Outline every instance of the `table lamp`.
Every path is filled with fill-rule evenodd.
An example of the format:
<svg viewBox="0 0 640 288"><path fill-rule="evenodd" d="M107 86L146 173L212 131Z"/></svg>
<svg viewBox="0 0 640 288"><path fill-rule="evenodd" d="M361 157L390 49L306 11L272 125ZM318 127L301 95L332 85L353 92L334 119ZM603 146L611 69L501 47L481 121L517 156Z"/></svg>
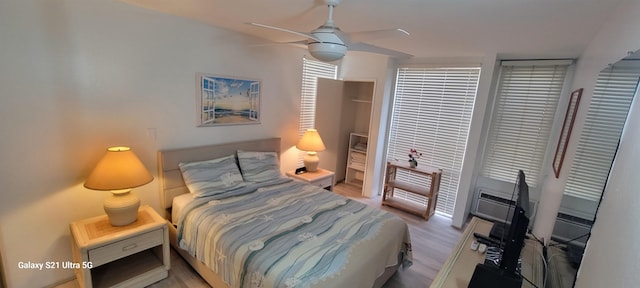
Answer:
<svg viewBox="0 0 640 288"><path fill-rule="evenodd" d="M307 154L303 160L305 167L307 171L312 172L316 171L319 164L319 158L316 152L326 150L325 146L319 134L316 129L307 129L301 138L296 145L297 148L303 151L307 151Z"/></svg>
<svg viewBox="0 0 640 288"><path fill-rule="evenodd" d="M153 178L145 167L129 147L109 147L107 152L99 162L84 183L84 187L94 190L111 191L112 195L105 200L104 205L104 209L112 226L124 226L134 222L137 218L137 214L140 203L140 199L131 193L131 189L151 182Z"/></svg>

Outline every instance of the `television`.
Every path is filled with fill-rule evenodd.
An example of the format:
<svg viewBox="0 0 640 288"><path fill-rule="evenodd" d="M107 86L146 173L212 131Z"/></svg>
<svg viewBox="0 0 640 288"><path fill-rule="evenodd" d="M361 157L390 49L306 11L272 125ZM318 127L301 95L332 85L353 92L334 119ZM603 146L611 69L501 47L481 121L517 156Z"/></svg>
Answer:
<svg viewBox="0 0 640 288"><path fill-rule="evenodd" d="M502 250L498 266L486 263L480 263L476 267L468 287L473 288L487 287L504 288L521 287L522 283L522 277L518 269L518 265L520 254L524 244L529 223L529 218L531 214L529 206L529 192L524 173L521 169L518 173L512 196L512 199L517 198L513 205L513 210L510 225L506 226L507 230L501 245Z"/></svg>
<svg viewBox="0 0 640 288"><path fill-rule="evenodd" d="M503 246L504 246L500 263L500 269L502 269L509 273L516 274L517 265L527 232L530 217L528 185L525 180L524 172L521 170L519 171L514 193L517 193L517 198L506 238L503 242Z"/></svg>

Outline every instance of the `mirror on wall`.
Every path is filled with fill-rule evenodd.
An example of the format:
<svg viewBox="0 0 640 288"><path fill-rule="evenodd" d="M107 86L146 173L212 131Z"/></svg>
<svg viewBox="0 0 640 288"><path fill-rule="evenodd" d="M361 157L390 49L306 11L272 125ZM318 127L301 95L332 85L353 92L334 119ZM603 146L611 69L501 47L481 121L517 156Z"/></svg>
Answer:
<svg viewBox="0 0 640 288"><path fill-rule="evenodd" d="M596 82L591 100L587 103L582 103L580 109L587 109L582 131L579 136L573 162L568 168L569 174L560 208L554 228L552 240L547 249L548 280L547 287L560 288L574 286L576 276L582 257L609 174L632 101L637 92L640 75L640 49L619 61L609 65L600 72Z"/></svg>

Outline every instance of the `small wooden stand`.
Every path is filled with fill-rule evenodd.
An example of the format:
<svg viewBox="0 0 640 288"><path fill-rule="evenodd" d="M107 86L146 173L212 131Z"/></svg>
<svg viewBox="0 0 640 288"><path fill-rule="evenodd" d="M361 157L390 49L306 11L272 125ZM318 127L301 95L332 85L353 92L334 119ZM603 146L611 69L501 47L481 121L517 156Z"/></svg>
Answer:
<svg viewBox="0 0 640 288"><path fill-rule="evenodd" d="M442 169L434 168L426 166L419 166L415 168L410 167L408 162L402 163L397 161L387 162L386 174L382 205L393 207L412 213L419 215L427 220L435 213L441 177L442 173ZM396 179L396 175L399 169L409 172L413 172L414 177L430 177L430 187L423 187L416 185L403 182ZM400 189L409 193L425 196L428 201L426 207L394 196L394 189Z"/></svg>

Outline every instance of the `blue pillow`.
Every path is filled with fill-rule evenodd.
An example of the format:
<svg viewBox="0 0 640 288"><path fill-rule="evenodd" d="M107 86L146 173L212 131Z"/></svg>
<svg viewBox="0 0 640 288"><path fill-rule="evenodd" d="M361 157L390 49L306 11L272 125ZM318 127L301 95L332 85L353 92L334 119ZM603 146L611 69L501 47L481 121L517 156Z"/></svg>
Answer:
<svg viewBox="0 0 640 288"><path fill-rule="evenodd" d="M197 162L183 163L179 163L179 167L182 173L183 178L190 192L196 197L204 197L219 194L242 187L246 185L243 181L242 175L236 163L234 155L230 155L221 158Z"/></svg>
<svg viewBox="0 0 640 288"><path fill-rule="evenodd" d="M254 152L237 150L238 160L244 181L251 182L262 182L282 177L280 172L278 156L276 152Z"/></svg>

